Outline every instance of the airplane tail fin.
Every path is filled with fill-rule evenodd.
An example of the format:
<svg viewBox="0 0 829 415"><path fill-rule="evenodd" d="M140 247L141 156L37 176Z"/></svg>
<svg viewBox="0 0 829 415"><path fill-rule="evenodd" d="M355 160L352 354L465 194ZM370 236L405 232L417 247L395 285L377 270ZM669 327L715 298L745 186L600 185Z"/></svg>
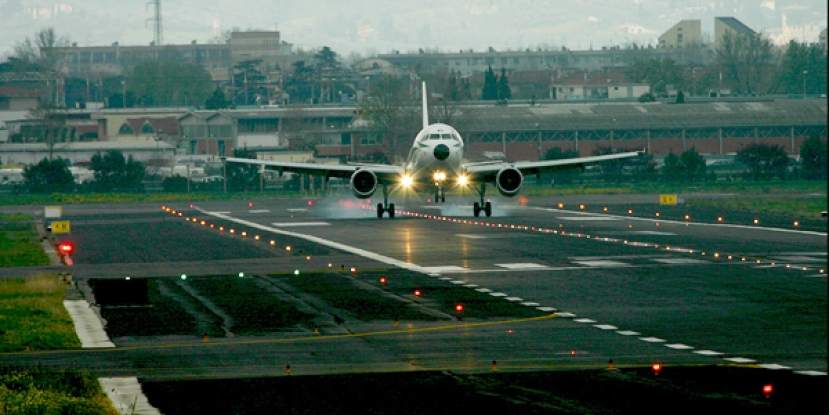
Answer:
<svg viewBox="0 0 829 415"><path fill-rule="evenodd" d="M426 84L424 81L422 84L422 111L423 129L427 128L429 125L428 117L427 98Z"/></svg>

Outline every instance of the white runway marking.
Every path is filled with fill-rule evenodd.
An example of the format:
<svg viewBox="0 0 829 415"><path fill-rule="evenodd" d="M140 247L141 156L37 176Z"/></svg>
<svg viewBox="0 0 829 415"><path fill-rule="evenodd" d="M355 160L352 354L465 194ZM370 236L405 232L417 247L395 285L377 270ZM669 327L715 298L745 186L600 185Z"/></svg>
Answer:
<svg viewBox="0 0 829 415"><path fill-rule="evenodd" d="M604 330L617 330L618 328L618 327L611 325L604 324L600 324L598 325L594 325L594 327Z"/></svg>
<svg viewBox="0 0 829 415"><path fill-rule="evenodd" d="M629 232L629 234L644 235L669 236L676 236L677 234L669 232L649 231L635 231L633 232Z"/></svg>
<svg viewBox="0 0 829 415"><path fill-rule="evenodd" d="M698 351L693 351L693 353L708 356L715 356L722 355L723 353L710 350L696 350Z"/></svg>
<svg viewBox="0 0 829 415"><path fill-rule="evenodd" d="M523 299L518 297L506 297L505 300L513 302L523 301Z"/></svg>
<svg viewBox="0 0 829 415"><path fill-rule="evenodd" d="M508 295L509 294L499 292L495 292L493 293L489 293L490 296L497 297L507 297Z"/></svg>
<svg viewBox="0 0 829 415"><path fill-rule="evenodd" d="M538 306L541 304L534 302L522 302L524 303L520 303L525 306L532 307Z"/></svg>
<svg viewBox="0 0 829 415"><path fill-rule="evenodd" d="M99 378L98 381L115 408L120 414L132 414L161 415L161 412L150 404L147 397L143 393L142 388L136 377L122 377L120 378Z"/></svg>
<svg viewBox="0 0 829 415"><path fill-rule="evenodd" d="M825 262L827 258L817 258L810 256L775 256L771 259L782 261L791 262Z"/></svg>
<svg viewBox="0 0 829 415"><path fill-rule="evenodd" d="M492 290L487 288L478 288L480 289L475 289L475 291L483 293L488 293L492 292Z"/></svg>
<svg viewBox="0 0 829 415"><path fill-rule="evenodd" d="M286 209L286 211L291 212L304 212L309 210L306 208L294 208L292 209Z"/></svg>
<svg viewBox="0 0 829 415"><path fill-rule="evenodd" d="M496 266L513 270L520 269L545 269L549 267L540 264L532 263L506 263L504 264L493 264Z"/></svg>
<svg viewBox="0 0 829 415"><path fill-rule="evenodd" d="M228 211L218 212L220 211L213 212L209 212L205 211L204 213L209 214L216 214L225 215L233 213Z"/></svg>
<svg viewBox="0 0 829 415"><path fill-rule="evenodd" d="M653 261L667 264L678 265L683 264L681 265L690 264L709 264L709 261L695 259L685 258L663 258L659 259L654 257Z"/></svg>
<svg viewBox="0 0 829 415"><path fill-rule="evenodd" d="M826 376L827 374L826 372L812 371L795 371L794 373L810 376Z"/></svg>
<svg viewBox="0 0 829 415"><path fill-rule="evenodd" d="M676 344L665 344L664 346L672 349L679 350L690 350L694 347L679 343L674 343Z"/></svg>
<svg viewBox="0 0 829 415"><path fill-rule="evenodd" d="M433 266L429 267L418 267L424 270L428 273L433 273L454 272L464 272L469 270L463 267L455 266Z"/></svg>
<svg viewBox="0 0 829 415"><path fill-rule="evenodd" d="M437 279L440 279L438 280L445 281L450 281L453 279L450 277L442 277Z"/></svg>
<svg viewBox="0 0 829 415"><path fill-rule="evenodd" d="M478 287L478 285L474 284L467 284L463 286L470 288Z"/></svg>
<svg viewBox="0 0 829 415"><path fill-rule="evenodd" d="M64 300L63 303L73 321L76 333L82 344L82 348L114 348L115 346L107 335L99 318L90 307L88 302L84 300Z"/></svg>
<svg viewBox="0 0 829 415"><path fill-rule="evenodd" d="M549 312L557 311L556 310L556 308L550 307L537 307L536 309L540 311ZM562 317L568 317L568 316L564 314L569 314L567 313L558 313L556 314Z"/></svg>
<svg viewBox="0 0 829 415"><path fill-rule="evenodd" d="M471 239L498 239L521 238L526 238L535 237L535 235L523 233L508 233L506 234L457 234L455 235L462 238Z"/></svg>
<svg viewBox="0 0 829 415"><path fill-rule="evenodd" d="M725 358L722 360L732 361L730 362L739 363L751 363L756 362L756 360L748 358L738 357L734 357L732 358Z"/></svg>
<svg viewBox="0 0 829 415"><path fill-rule="evenodd" d="M773 370L778 370L791 369L791 367L781 365L777 364L759 364L756 366L763 368Z"/></svg>
<svg viewBox="0 0 829 415"><path fill-rule="evenodd" d="M289 227L302 227L325 226L330 226L330 223L317 221L315 222L284 222L272 223L272 225L278 227L282 228Z"/></svg>
<svg viewBox="0 0 829 415"><path fill-rule="evenodd" d="M270 213L270 210L266 209L262 209L258 210L250 210L249 213Z"/></svg>
<svg viewBox="0 0 829 415"><path fill-rule="evenodd" d="M616 261L606 260L594 260L592 261L572 261L574 262L583 265L591 267L627 267L631 265L626 263Z"/></svg>
<svg viewBox="0 0 829 415"><path fill-rule="evenodd" d="M666 340L660 338L652 337L643 337L639 340L652 343L665 342Z"/></svg>
<svg viewBox="0 0 829 415"><path fill-rule="evenodd" d="M581 323L595 323L596 321L591 319L585 318L581 318L577 319L574 319L573 321Z"/></svg>
<svg viewBox="0 0 829 415"><path fill-rule="evenodd" d="M564 217L556 217L561 220L580 221L616 221L621 219L611 217L597 216L590 216L578 217L566 216Z"/></svg>
<svg viewBox="0 0 829 415"><path fill-rule="evenodd" d="M465 281L461 281L455 280L453 281L449 281L453 284L466 284L466 282Z"/></svg>
<svg viewBox="0 0 829 415"><path fill-rule="evenodd" d="M623 331L617 331L618 334L626 336L637 336L641 334L641 333L633 331L625 330Z"/></svg>

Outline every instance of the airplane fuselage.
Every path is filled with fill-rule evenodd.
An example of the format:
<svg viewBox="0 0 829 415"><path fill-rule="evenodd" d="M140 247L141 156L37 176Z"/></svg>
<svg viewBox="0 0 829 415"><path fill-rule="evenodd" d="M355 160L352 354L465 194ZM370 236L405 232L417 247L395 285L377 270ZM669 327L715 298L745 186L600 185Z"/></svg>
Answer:
<svg viewBox="0 0 829 415"><path fill-rule="evenodd" d="M459 133L453 128L444 124L432 124L422 130L417 136L404 165L407 174L413 181L412 185L420 190L424 190L431 187L445 191L451 190L458 185L458 180L463 174L461 166L463 158L464 143Z"/></svg>

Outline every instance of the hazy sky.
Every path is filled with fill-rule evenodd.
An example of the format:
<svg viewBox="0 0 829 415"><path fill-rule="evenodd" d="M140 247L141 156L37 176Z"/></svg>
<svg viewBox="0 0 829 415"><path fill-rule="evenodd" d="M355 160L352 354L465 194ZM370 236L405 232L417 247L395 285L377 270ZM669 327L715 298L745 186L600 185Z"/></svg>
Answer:
<svg viewBox="0 0 829 415"><path fill-rule="evenodd" d="M701 19L704 32L713 32L713 17L718 16L734 16L757 31L779 31L785 14L789 26L808 24L803 31L826 28L827 8L825 1L815 0L457 0L355 0L348 2L312 0L162 0L163 43L208 43L215 33L234 28L280 30L283 40L306 49L328 46L340 54L399 51L404 52L424 48L451 51L470 48L480 51L491 46L498 50L517 49L547 45L554 47L566 46L572 49L654 42L659 35L681 19ZM148 0L58 0L52 3L42 0L0 0L0 54L8 53L15 43L43 28L50 26L79 45L109 45L116 41L126 45L148 44L153 38L153 7Z"/></svg>

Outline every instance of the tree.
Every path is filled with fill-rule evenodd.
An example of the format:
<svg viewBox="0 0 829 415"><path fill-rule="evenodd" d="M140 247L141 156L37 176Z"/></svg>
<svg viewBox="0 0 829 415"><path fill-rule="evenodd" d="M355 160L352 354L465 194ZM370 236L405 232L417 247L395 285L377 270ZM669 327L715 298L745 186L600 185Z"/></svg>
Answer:
<svg viewBox="0 0 829 415"><path fill-rule="evenodd" d="M820 140L816 134L813 135L802 144L800 149L801 171L801 177L808 180L827 180L827 142Z"/></svg>
<svg viewBox="0 0 829 415"><path fill-rule="evenodd" d="M433 123L442 123L451 125L457 129L461 129L472 121L474 110L468 107L461 109L462 102L472 99L468 80L461 77L459 73L451 70L440 69L435 71L427 82L430 98L439 97L429 102L429 120Z"/></svg>
<svg viewBox="0 0 829 415"><path fill-rule="evenodd" d="M48 194L49 193L72 193L75 184L74 179L69 169L69 161L61 158L51 159L43 158L38 164L34 165L25 166L23 174L26 188L32 193Z"/></svg>
<svg viewBox="0 0 829 415"><path fill-rule="evenodd" d="M777 82L779 78L777 72L777 59L773 51L773 46L769 40L757 34L746 35L726 32L720 45L715 51L715 62L722 70L726 80L732 87L734 93L750 94L757 93L773 93L777 88Z"/></svg>
<svg viewBox="0 0 829 415"><path fill-rule="evenodd" d="M738 152L735 161L744 164L748 167L752 180L759 180L774 177L784 178L786 170L789 164L789 159L782 146L778 145L758 144L751 144Z"/></svg>
<svg viewBox="0 0 829 415"><path fill-rule="evenodd" d="M656 89L661 87L666 89L662 92L667 92L667 85L673 85L679 89L687 89L687 81L684 77L682 68L677 65L675 61L669 58L662 59L651 58L647 59L636 59L632 65L625 69L625 75L630 79L637 82L646 82L653 88L652 93L657 93Z"/></svg>
<svg viewBox="0 0 829 415"><path fill-rule="evenodd" d="M690 181L694 181L700 179L704 179L705 177L707 167L706 162L704 157L698 154L694 147L685 151L679 157L683 171L684 179Z"/></svg>
<svg viewBox="0 0 829 415"><path fill-rule="evenodd" d="M266 77L260 69L262 62L261 58L260 59L246 60L234 65L233 86L236 91L232 99L233 103L243 105L253 105L262 102L262 97L267 97L268 93L266 83Z"/></svg>
<svg viewBox="0 0 829 415"><path fill-rule="evenodd" d="M126 159L121 151L115 150L111 150L105 154L97 153L91 158L91 168L94 172L96 190L107 192L117 190L143 191L142 181L145 174L145 167L143 163L136 161L130 156Z"/></svg>
<svg viewBox="0 0 829 415"><path fill-rule="evenodd" d="M422 117L419 98L410 93L408 78L389 76L383 76L375 81L372 85L372 97L361 104L360 110L366 122L366 129L362 132L372 137L374 141L382 146L389 159L403 158L408 153L412 139L422 127Z"/></svg>
<svg viewBox="0 0 829 415"><path fill-rule="evenodd" d="M582 172L582 168L578 166L569 165L571 166L561 166L545 169L545 180L555 180L563 184L567 184L571 183L575 176ZM573 158L578 158L579 156L578 151L571 149L564 151L559 147L553 147L548 149L544 157L544 160L557 160Z"/></svg>
<svg viewBox="0 0 829 415"><path fill-rule="evenodd" d="M37 142L46 143L49 153L49 159L52 159L54 148L58 143L70 141L69 133L65 127L67 118L66 112L59 109L52 102L40 100L37 107L33 108L28 112L27 117L33 120L35 124L33 129L34 137Z"/></svg>
<svg viewBox="0 0 829 415"><path fill-rule="evenodd" d="M26 37L23 41L16 43L13 47L13 55L20 60L36 65L40 70L53 71L55 67L56 58L53 52L53 48L58 47L67 46L71 43L68 38L58 36L52 27L48 27L35 33L34 38Z"/></svg>
<svg viewBox="0 0 829 415"><path fill-rule="evenodd" d="M243 191L252 190L256 188L258 184L259 174L259 166L253 164L241 163L226 163L226 178L229 191ZM254 153L245 149L237 148L233 150L233 157L238 158L244 158L255 159Z"/></svg>
<svg viewBox="0 0 829 415"><path fill-rule="evenodd" d="M314 68L306 66L304 61L298 61L293 64L293 71L285 80L284 86L286 92L290 95L292 102L299 103L312 101L313 95Z"/></svg>
<svg viewBox="0 0 829 415"><path fill-rule="evenodd" d="M791 41L787 46L782 59L780 83L781 89L788 94L801 94L805 93L812 94L827 93L827 57L826 50L818 43L808 45Z"/></svg>
<svg viewBox="0 0 829 415"><path fill-rule="evenodd" d="M217 87L213 92L211 96L206 100L204 107L209 110L215 110L229 108L231 104L229 100L227 100L225 94Z"/></svg>
<svg viewBox="0 0 829 415"><path fill-rule="evenodd" d="M632 165L632 159L627 158L625 159L621 159L609 160L598 163L597 165L601 172L609 178L607 179L615 179L617 182L621 180L623 172L630 169ZM597 146L593 153L594 156L607 155L617 153L640 151L636 149L627 149L621 148L613 149L609 147Z"/></svg>
<svg viewBox="0 0 829 415"><path fill-rule="evenodd" d="M482 91L482 100L497 100L498 98L497 80L496 76L493 71L490 65L484 75L484 83Z"/></svg>
<svg viewBox="0 0 829 415"><path fill-rule="evenodd" d="M685 151L678 156L671 152L664 158L664 165L662 169L662 173L668 181L694 181L706 178L706 172L707 168L705 158L697 153L694 146L692 148Z"/></svg>
<svg viewBox="0 0 829 415"><path fill-rule="evenodd" d="M134 93L144 105L153 106L182 106L195 105L205 102L212 90L212 82L210 74L201 66L191 63L172 61L147 61L138 65L133 69L131 78L127 83L127 88Z"/></svg>
<svg viewBox="0 0 829 415"><path fill-rule="evenodd" d="M498 100L504 100L511 99L512 97L511 89L509 85L509 82L507 77L505 68L502 68L500 77L498 79L496 87L497 95Z"/></svg>

